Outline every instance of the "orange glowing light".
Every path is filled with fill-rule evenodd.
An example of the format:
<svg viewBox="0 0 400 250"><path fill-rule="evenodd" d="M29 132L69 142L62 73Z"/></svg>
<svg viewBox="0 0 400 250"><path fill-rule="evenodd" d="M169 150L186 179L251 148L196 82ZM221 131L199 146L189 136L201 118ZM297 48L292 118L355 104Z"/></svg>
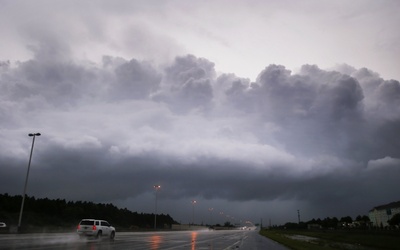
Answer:
<svg viewBox="0 0 400 250"><path fill-rule="evenodd" d="M154 235L150 237L150 249L153 250L158 250L160 249L160 245L162 240L162 237L158 235Z"/></svg>

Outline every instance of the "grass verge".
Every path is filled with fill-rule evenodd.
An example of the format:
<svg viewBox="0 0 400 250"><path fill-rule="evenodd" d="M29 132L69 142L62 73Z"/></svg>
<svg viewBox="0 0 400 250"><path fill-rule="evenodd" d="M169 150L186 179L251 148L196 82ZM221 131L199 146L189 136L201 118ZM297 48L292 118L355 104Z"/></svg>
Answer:
<svg viewBox="0 0 400 250"><path fill-rule="evenodd" d="M389 250L400 249L400 231L367 231L345 230L321 230L317 231L303 230L264 230L260 230L260 234L284 245L291 249L298 250L311 250L326 249L324 250L337 249L365 250L376 249Z"/></svg>

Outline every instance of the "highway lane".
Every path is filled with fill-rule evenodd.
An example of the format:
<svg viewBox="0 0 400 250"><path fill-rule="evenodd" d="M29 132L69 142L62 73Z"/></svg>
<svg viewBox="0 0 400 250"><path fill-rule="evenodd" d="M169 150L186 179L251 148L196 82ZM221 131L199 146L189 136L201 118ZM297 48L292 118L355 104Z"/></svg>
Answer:
<svg viewBox="0 0 400 250"><path fill-rule="evenodd" d="M143 232L117 232L115 240L111 241L107 239L96 240L94 239L81 239L74 233L52 234L6 234L0 235L0 249L4 250L13 249L27 249L31 250L46 249L54 249L99 250L103 249L112 250L132 249L139 250L179 250L183 249L196 250L225 250L234 249L257 250L286 250L288 249L258 234L257 230L231 230L211 231L205 230L203 231Z"/></svg>

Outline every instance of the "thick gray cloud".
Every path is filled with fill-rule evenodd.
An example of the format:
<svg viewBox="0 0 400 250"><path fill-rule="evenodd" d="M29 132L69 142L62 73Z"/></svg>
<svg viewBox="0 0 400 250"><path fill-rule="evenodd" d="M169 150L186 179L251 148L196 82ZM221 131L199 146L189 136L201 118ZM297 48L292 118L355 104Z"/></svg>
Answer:
<svg viewBox="0 0 400 250"><path fill-rule="evenodd" d="M367 212L368 208L376 203L397 199L396 187L399 168L399 117L400 85L396 80L385 81L369 69L351 69L350 75L321 69L314 65L304 65L299 74L294 74L281 65L269 65L261 72L255 82L228 74L216 75L213 62L191 55L179 57L161 72L146 62L105 56L101 65L85 64L38 57L11 67L3 61L1 77L1 158L0 190L14 194L20 194L25 173L31 139L26 133L38 131L44 134L36 140L28 193L37 196L101 202L113 201L120 205L152 211L148 195L153 184L161 183L163 187L161 197L166 208L179 201L197 199L205 203L226 201L226 208L243 216L230 204L237 202L251 203L264 202L265 206L276 201L297 201L313 211L309 216L337 216ZM134 206L135 200L147 199L148 207ZM181 220L180 213L171 208L167 212Z"/></svg>
<svg viewBox="0 0 400 250"><path fill-rule="evenodd" d="M213 98L212 82L214 79L216 74L214 68L214 64L205 59L198 59L192 55L189 55L185 57L177 57L173 65L165 69L165 77L163 90L153 96L153 100L159 100L169 104L174 111L181 112L188 112L194 109L204 109L210 106Z"/></svg>
<svg viewBox="0 0 400 250"><path fill-rule="evenodd" d="M267 16L256 14L266 5L253 1L259 7L252 18L243 20L244 9L234 8L231 12L242 18L232 18L222 13L216 14L205 5L199 4L196 12L184 4L150 4L126 1L115 4L101 1L98 6L84 1L79 9L74 1L52 4L48 1L40 1L36 4L2 1L0 20L13 25L0 27L5 49L0 50L0 69L0 193L21 194L32 140L27 133L38 132L43 134L36 139L27 194L42 197L108 202L139 212L153 212L154 184L161 184L159 211L169 214L182 223L190 222L191 200L197 199L198 224L207 217L210 207L239 218L255 221L271 218L274 224L297 219L297 209L301 209L304 220L318 217L366 214L373 206L398 200L398 177L400 173L400 84L398 79L388 79L366 66L376 64L377 60L358 68L360 58L355 61L358 66L340 64L327 70L325 66L305 64L296 71L279 61L271 51L285 51L281 49L296 31L281 33L273 28L282 20L288 21L281 28L292 25L293 15L285 18L273 10L284 9L279 2L272 4ZM253 61L263 61L263 68L258 69L258 76L252 80L237 72L225 72L219 68L223 58L229 58L230 62L255 71ZM305 62L319 61L312 55L333 50L333 46L324 49L314 42L316 52L307 49L300 39L290 57ZM369 7L352 14L353 6L341 14L354 27L360 27L358 19L366 18L372 33L381 23L371 23ZM287 10L297 18L299 27L306 23L305 36L307 41L318 40L311 31L317 28L301 15L308 6L296 5ZM386 24L388 37L382 40L395 54L399 51L391 42L398 32ZM252 59L235 60L231 53L247 54L242 50L248 48ZM344 53L354 46L347 40L346 45L334 50L346 60ZM334 26L332 33L350 37L343 26ZM279 43L270 35L266 41L259 33L260 29L281 38ZM398 63L387 60L378 69L395 68ZM318 5L333 21L338 19L326 8ZM224 26L225 17L236 22L236 26ZM382 23L395 23L388 14ZM316 14L315 19L326 24L327 20ZM364 29L352 29L358 37ZM258 25L248 26L251 20L256 20ZM239 48L237 40L248 45ZM391 2L392 10L398 3ZM222 7L223 1L215 4ZM368 46L362 51L371 51ZM297 54L301 50L307 54Z"/></svg>
<svg viewBox="0 0 400 250"><path fill-rule="evenodd" d="M159 86L161 78L159 75L151 66L133 59L130 61L119 66L115 69L115 73L116 77L115 86L111 85L109 90L112 94L113 98L118 100L125 99L139 99L148 97L150 93L151 93L157 90Z"/></svg>

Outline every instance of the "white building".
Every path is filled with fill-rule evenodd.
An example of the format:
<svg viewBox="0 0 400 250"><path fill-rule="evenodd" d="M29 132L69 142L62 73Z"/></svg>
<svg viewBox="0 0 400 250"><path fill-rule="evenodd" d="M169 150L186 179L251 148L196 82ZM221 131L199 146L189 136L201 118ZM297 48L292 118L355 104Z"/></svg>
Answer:
<svg viewBox="0 0 400 250"><path fill-rule="evenodd" d="M395 214L400 213L400 201L396 201L398 202L393 202L388 204L382 205L375 207L369 211L369 218L371 222L374 227L384 227L389 226L388 222Z"/></svg>

